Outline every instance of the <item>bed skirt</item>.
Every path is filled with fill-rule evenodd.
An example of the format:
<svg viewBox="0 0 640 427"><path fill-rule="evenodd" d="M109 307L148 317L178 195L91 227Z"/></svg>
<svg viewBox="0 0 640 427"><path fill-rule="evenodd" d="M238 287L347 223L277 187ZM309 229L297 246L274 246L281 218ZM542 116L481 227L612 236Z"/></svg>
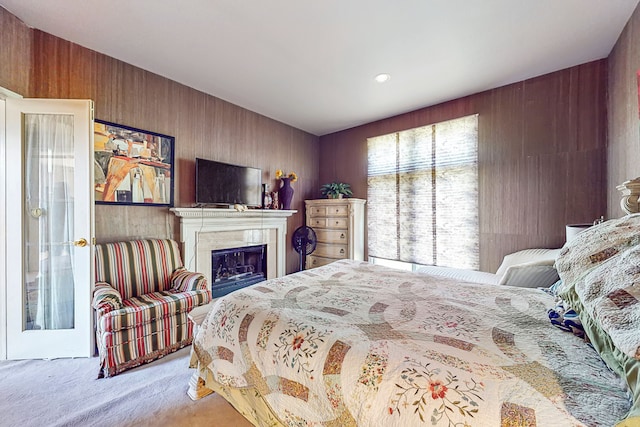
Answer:
<svg viewBox="0 0 640 427"><path fill-rule="evenodd" d="M216 382L208 369L199 367L197 359L194 352L192 352L190 363L190 368L194 368L195 370L189 382L188 396L195 401L215 392L222 396L228 402L242 415L255 426L286 427L273 412L260 393L255 387L241 388L235 388L226 386Z"/></svg>

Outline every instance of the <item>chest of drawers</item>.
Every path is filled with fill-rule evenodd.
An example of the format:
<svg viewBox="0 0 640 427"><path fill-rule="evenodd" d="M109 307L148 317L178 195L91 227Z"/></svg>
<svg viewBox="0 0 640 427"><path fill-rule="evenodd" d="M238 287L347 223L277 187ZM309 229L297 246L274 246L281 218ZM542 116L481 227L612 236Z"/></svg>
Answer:
<svg viewBox="0 0 640 427"><path fill-rule="evenodd" d="M306 213L306 225L314 229L317 237L317 245L315 251L306 257L306 269L312 268L327 264L339 259L347 259L364 260L364 214L365 200L352 198L345 199L321 199L305 201Z"/></svg>

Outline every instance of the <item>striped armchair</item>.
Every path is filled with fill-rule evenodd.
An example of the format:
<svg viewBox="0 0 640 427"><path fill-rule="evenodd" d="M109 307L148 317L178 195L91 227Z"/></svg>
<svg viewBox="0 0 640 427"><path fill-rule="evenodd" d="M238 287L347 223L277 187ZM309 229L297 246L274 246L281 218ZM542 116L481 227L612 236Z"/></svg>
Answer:
<svg viewBox="0 0 640 427"><path fill-rule="evenodd" d="M188 312L198 306L206 304L211 300L211 290L204 275L187 271L183 266L177 242L171 240L147 239L96 245L95 284L92 306L96 311L96 337L101 366L99 377L107 377L161 357L191 343L193 338L193 326L187 317Z"/></svg>

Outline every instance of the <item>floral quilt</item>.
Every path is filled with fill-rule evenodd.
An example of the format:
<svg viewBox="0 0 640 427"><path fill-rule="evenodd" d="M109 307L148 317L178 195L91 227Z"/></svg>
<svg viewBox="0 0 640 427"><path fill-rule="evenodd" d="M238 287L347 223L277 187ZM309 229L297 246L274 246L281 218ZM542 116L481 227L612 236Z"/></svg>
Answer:
<svg viewBox="0 0 640 427"><path fill-rule="evenodd" d="M216 301L194 340L194 350L201 368L206 368L217 383L233 388L255 388L284 426L407 426L420 425L459 426L611 426L624 417L631 404L621 381L608 370L595 351L582 340L551 325L546 311L555 305L553 297L539 290L462 282L452 279L394 270L357 261L343 260L322 267L263 282L228 295Z"/></svg>

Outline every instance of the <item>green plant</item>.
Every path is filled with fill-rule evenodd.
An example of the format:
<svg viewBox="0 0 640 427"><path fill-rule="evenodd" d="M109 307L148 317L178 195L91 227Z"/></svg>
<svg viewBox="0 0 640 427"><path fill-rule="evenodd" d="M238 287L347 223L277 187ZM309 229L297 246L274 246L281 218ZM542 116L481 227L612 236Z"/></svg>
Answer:
<svg viewBox="0 0 640 427"><path fill-rule="evenodd" d="M353 195L350 184L338 182L331 182L333 183L323 184L320 189L322 195L331 198L339 198L343 195L348 197Z"/></svg>

